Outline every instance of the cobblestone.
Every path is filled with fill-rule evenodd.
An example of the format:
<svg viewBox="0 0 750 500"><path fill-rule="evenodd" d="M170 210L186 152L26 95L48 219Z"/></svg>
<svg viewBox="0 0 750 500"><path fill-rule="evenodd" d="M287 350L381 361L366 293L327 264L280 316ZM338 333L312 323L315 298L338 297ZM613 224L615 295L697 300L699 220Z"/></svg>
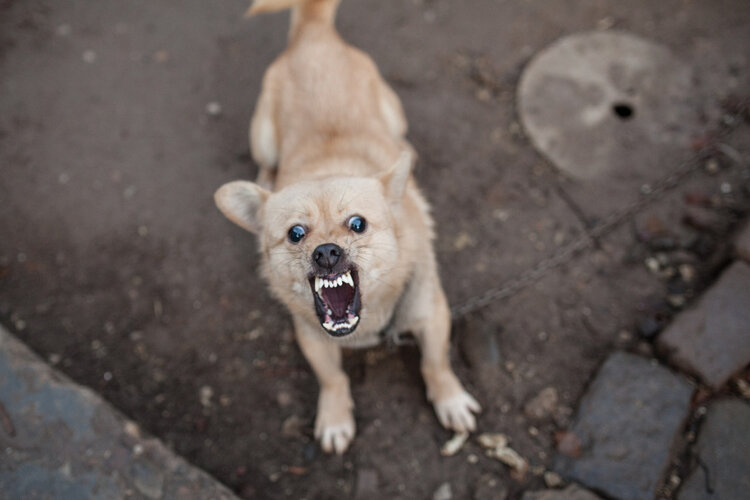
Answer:
<svg viewBox="0 0 750 500"><path fill-rule="evenodd" d="M750 406L738 400L721 400L711 405L694 451L697 456L697 465L678 494L678 500L738 499L747 497L750 490Z"/></svg>
<svg viewBox="0 0 750 500"><path fill-rule="evenodd" d="M726 270L717 282L708 290L695 307L681 313L665 330L658 339L657 344L677 366L700 377L703 381L715 388L719 388L736 372L750 363L750 342L748 338L750 325L750 266L741 262L736 262Z"/></svg>
<svg viewBox="0 0 750 500"><path fill-rule="evenodd" d="M147 498L203 498L226 499L235 498L231 492L205 473L189 465L155 439L142 437L138 428L88 389L78 386L50 368L0 327L0 450L4 450L0 472L0 491L9 498L121 498L134 494Z"/></svg>
<svg viewBox="0 0 750 500"><path fill-rule="evenodd" d="M615 353L604 364L582 400L575 420L570 430L582 442L582 452L578 458L558 455L552 467L562 475L622 500L654 498L663 472L669 461L670 450L676 434L688 412L692 389L686 381L665 368L640 357L623 353Z"/></svg>
<svg viewBox="0 0 750 500"><path fill-rule="evenodd" d="M735 241L735 248L737 255L745 261L750 262L750 221L748 221L738 235Z"/></svg>
<svg viewBox="0 0 750 500"><path fill-rule="evenodd" d="M585 489L581 488L576 485L571 485L563 490L557 490L553 489L530 492L527 492L523 495L522 500L601 500L598 496Z"/></svg>

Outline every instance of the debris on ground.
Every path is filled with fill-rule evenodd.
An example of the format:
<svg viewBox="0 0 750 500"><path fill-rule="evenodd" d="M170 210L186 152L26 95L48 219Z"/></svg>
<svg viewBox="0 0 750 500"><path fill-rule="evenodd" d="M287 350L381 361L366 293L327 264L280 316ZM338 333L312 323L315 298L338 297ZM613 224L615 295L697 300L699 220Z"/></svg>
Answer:
<svg viewBox="0 0 750 500"><path fill-rule="evenodd" d="M513 449L508 446L509 441L506 435L498 433L486 433L480 435L477 439L480 445L485 448L487 456L494 458L509 466L515 479L522 480L529 469L529 462Z"/></svg>
<svg viewBox="0 0 750 500"><path fill-rule="evenodd" d="M524 412L528 418L542 419L554 412L558 402L558 395L557 390L553 387L546 387L539 392L535 397L528 401L524 407Z"/></svg>
<svg viewBox="0 0 750 500"><path fill-rule="evenodd" d="M452 500L453 496L452 488L450 483L446 482L440 485L437 490L433 493L432 500Z"/></svg>
<svg viewBox="0 0 750 500"><path fill-rule="evenodd" d="M452 456L456 454L463 447L467 440L469 436L469 432L456 432L453 437L442 446L441 451L441 455L446 456Z"/></svg>

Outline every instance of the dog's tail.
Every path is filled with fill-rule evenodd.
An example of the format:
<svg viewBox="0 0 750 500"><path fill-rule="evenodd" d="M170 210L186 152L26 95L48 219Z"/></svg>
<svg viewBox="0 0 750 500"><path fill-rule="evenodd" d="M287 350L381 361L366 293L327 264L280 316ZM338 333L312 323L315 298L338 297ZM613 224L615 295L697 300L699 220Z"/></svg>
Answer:
<svg viewBox="0 0 750 500"><path fill-rule="evenodd" d="M245 17L249 17L259 14L273 12L288 9L292 9L292 13L290 29L290 39L296 34L301 26L312 21L322 22L328 25L333 25L337 8L341 0L254 0L252 5L245 14Z"/></svg>

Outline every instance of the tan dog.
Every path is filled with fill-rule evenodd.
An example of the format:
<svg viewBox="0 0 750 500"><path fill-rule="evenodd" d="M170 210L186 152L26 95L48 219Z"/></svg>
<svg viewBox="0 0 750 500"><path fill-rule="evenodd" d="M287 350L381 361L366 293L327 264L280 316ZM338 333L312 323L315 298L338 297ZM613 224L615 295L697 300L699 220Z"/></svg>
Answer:
<svg viewBox="0 0 750 500"><path fill-rule="evenodd" d="M339 0L255 0L249 14L293 8L288 49L268 68L250 129L251 152L260 169L257 182L235 181L222 186L214 196L219 209L232 221L259 236L264 275L275 295L291 312L299 345L321 384L314 432L325 451L343 453L356 433L349 382L341 367L341 347L365 347L378 343L384 330L414 333L422 352L421 368L428 395L443 426L458 431L474 430L479 404L464 389L451 368L449 360L450 312L440 283L432 247L433 231L428 207L410 175L415 153L404 138L407 126L400 102L367 55L345 43L334 28L333 20Z"/></svg>

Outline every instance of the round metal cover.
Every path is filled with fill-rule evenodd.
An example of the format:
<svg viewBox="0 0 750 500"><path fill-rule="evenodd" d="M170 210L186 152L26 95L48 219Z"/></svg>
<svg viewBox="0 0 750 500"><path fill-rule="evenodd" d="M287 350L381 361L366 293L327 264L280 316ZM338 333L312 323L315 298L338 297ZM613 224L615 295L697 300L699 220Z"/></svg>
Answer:
<svg viewBox="0 0 750 500"><path fill-rule="evenodd" d="M628 34L612 32L595 32L578 34L562 38L535 56L525 70L518 89L519 111L524 128L536 147L560 169L578 179L591 179L623 169L635 169L645 173L654 167L648 159L660 157L649 153L656 148L673 147L686 148L705 125L705 116L701 113L690 67L679 61L664 47Z"/></svg>

